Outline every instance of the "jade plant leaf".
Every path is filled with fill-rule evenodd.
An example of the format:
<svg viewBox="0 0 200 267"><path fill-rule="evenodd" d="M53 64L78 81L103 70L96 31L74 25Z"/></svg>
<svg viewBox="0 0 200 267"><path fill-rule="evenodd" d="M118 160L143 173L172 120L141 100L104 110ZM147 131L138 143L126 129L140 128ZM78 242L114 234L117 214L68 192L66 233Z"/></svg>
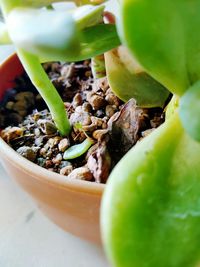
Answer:
<svg viewBox="0 0 200 267"><path fill-rule="evenodd" d="M128 152L115 168L110 177L103 198L103 202L101 212L101 224L103 241L108 256L114 267L153 267L157 266L168 267L197 267L200 261L200 193L200 144L196 142L186 134L181 125L177 112L160 127L140 142L132 149Z"/></svg>
<svg viewBox="0 0 200 267"><path fill-rule="evenodd" d="M79 42L79 36L75 21L71 13L64 12L60 11L37 9L17 8L11 11L7 19L8 32L13 42L17 47L22 48L34 54L44 56L52 55L52 59L58 60L69 54L75 56L79 54L80 47Z"/></svg>
<svg viewBox="0 0 200 267"><path fill-rule="evenodd" d="M134 60L126 49L125 47L120 47L105 53L106 72L107 74L108 80L113 92L121 99L124 101L127 101L133 97L136 101L138 106L143 107L163 107L169 95L169 91L158 82L145 72Z"/></svg>
<svg viewBox="0 0 200 267"><path fill-rule="evenodd" d="M69 53L64 55L60 60L63 61L73 62L74 61L79 61L94 57L114 48L120 45L121 43L118 36L115 25L107 24L98 24L100 25L95 25L87 28L81 31L80 40L80 50L78 55L69 54ZM53 55L50 54L45 57L40 56L41 62L47 62L52 60Z"/></svg>
<svg viewBox="0 0 200 267"><path fill-rule="evenodd" d="M199 118L200 110L200 81L199 81L189 88L185 94L181 97L180 102L180 106L179 110L181 121L185 129L190 136L199 142L200 142L200 116Z"/></svg>
<svg viewBox="0 0 200 267"><path fill-rule="evenodd" d="M199 30L200 20L200 1L196 0L192 1L184 0L183 1L177 0L154 0L150 1L146 0L122 0L120 3L122 8L121 15L118 25L122 40L134 54L143 67L157 80L174 93L181 95L187 90L190 85L200 79L200 34Z"/></svg>
<svg viewBox="0 0 200 267"><path fill-rule="evenodd" d="M13 42L16 46L38 56L42 62L53 61L78 61L90 58L103 53L119 45L120 41L116 29L115 25L104 24L94 25L81 30L79 30L81 21L84 25L92 22L91 18L87 12L86 17L90 17L90 20L76 19L72 13L64 11L28 9L22 8L17 8L11 11L7 19L8 31ZM96 12L91 11L96 17Z"/></svg>

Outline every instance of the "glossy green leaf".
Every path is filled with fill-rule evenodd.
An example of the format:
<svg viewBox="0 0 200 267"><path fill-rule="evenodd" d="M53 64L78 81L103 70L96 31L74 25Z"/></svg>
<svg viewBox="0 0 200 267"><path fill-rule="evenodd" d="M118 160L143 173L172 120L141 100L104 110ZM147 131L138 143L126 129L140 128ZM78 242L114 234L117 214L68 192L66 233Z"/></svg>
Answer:
<svg viewBox="0 0 200 267"><path fill-rule="evenodd" d="M65 160L78 158L79 157L88 151L88 150L92 145L93 143L94 145L94 141L90 138L89 137L85 139L82 143L72 146L65 151L63 157Z"/></svg>
<svg viewBox="0 0 200 267"><path fill-rule="evenodd" d="M106 71L109 83L113 91L118 97L124 101L128 101L129 99L134 98L139 106L144 107L163 107L169 95L169 91L145 72L131 57L127 50L123 47L118 47L120 48L105 53Z"/></svg>
<svg viewBox="0 0 200 267"><path fill-rule="evenodd" d="M157 266L168 267L198 267L200 260L200 174L200 144L191 139L183 130L177 114L174 116L130 150L114 169L109 178L105 191L101 212L101 224L103 241L108 257L114 267L153 267Z"/></svg>
<svg viewBox="0 0 200 267"><path fill-rule="evenodd" d="M200 142L200 82L197 82L181 97L180 102L180 109L179 111L181 120L184 128L190 136L199 142Z"/></svg>
<svg viewBox="0 0 200 267"><path fill-rule="evenodd" d="M200 34L199 30L200 20L200 1L196 0L192 1L184 0L183 1L177 0L151 0L121 0L121 17L118 26L123 41L134 54L145 69L156 79L176 94L181 95L188 89L189 85L200 79Z"/></svg>
<svg viewBox="0 0 200 267"><path fill-rule="evenodd" d="M63 57L69 55L75 57L79 54L80 48L79 40L79 36L76 25L74 19L72 15L66 12L50 10L41 10L33 9L17 8L10 13L7 19L8 30L11 38L14 44L19 47L24 49L33 54L35 54L43 57L50 56L52 60L58 60Z"/></svg>
<svg viewBox="0 0 200 267"><path fill-rule="evenodd" d="M80 50L78 55L69 54L66 54L59 58L57 58L57 60L70 62L79 61L91 58L102 54L107 51L120 45L120 41L117 33L115 25L107 24L100 24L90 27L89 27L81 31L80 40ZM50 61L54 59L54 55L50 54L48 56L44 57L43 57L39 54L41 61L42 62L46 62Z"/></svg>

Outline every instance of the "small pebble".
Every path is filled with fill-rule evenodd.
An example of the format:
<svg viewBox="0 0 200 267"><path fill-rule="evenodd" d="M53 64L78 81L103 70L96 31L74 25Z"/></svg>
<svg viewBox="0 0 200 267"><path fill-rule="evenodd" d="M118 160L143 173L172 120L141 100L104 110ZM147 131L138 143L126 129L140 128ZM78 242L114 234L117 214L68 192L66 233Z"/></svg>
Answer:
<svg viewBox="0 0 200 267"><path fill-rule="evenodd" d="M69 139L65 138L61 140L58 145L58 148L60 152L64 152L70 145Z"/></svg>
<svg viewBox="0 0 200 267"><path fill-rule="evenodd" d="M61 167L60 174L63 175L68 176L73 170L73 169L72 165L67 165L69 166L66 166L62 168Z"/></svg>
<svg viewBox="0 0 200 267"><path fill-rule="evenodd" d="M55 164L60 164L60 163L62 160L63 159L61 154L59 154L61 153L57 154L55 158L52 159L52 162Z"/></svg>
<svg viewBox="0 0 200 267"><path fill-rule="evenodd" d="M107 94L107 95L105 99L110 105L114 105L118 107L120 105L120 101L119 98L112 93L111 93Z"/></svg>
<svg viewBox="0 0 200 267"><path fill-rule="evenodd" d="M37 122L38 125L41 130L44 134L51 135L56 133L57 131L57 129L54 123L48 120L44 119L39 119Z"/></svg>
<svg viewBox="0 0 200 267"><path fill-rule="evenodd" d="M45 161L47 161L43 158L38 158L37 161L38 165L42 167L46 166L45 165Z"/></svg>
<svg viewBox="0 0 200 267"><path fill-rule="evenodd" d="M11 101L7 102L6 107L6 108L10 110L13 109L14 102Z"/></svg>
<svg viewBox="0 0 200 267"><path fill-rule="evenodd" d="M93 112L92 111L92 107L88 102L84 102L86 103L83 103L82 108L83 111L89 113Z"/></svg>
<svg viewBox="0 0 200 267"><path fill-rule="evenodd" d="M96 110L100 109L106 105L106 100L104 99L105 98L97 94L92 93L94 92L89 92L87 95L87 101L90 103L94 110Z"/></svg>
<svg viewBox="0 0 200 267"><path fill-rule="evenodd" d="M50 168L54 165L53 164L52 160L46 160L45 165L46 168Z"/></svg>
<svg viewBox="0 0 200 267"><path fill-rule="evenodd" d="M9 127L7 128L1 132L1 136L5 141L9 143L10 141L19 137L23 136L23 132L25 131L21 128L17 127Z"/></svg>
<svg viewBox="0 0 200 267"><path fill-rule="evenodd" d="M106 112L106 116L110 117L109 118L113 116L116 111L116 108L111 105L107 105L105 111Z"/></svg>
<svg viewBox="0 0 200 267"><path fill-rule="evenodd" d="M18 147L17 151L20 155L33 162L35 161L37 154L35 150L34 149L27 146L23 146L19 148Z"/></svg>
<svg viewBox="0 0 200 267"><path fill-rule="evenodd" d="M80 93L78 93L74 96L72 104L74 108L78 107L78 106L82 105L83 102L82 97Z"/></svg>
<svg viewBox="0 0 200 267"><path fill-rule="evenodd" d="M105 129L101 130L98 130L94 131L92 135L94 139L99 140L101 140L104 135L108 133L108 130L103 130Z"/></svg>
<svg viewBox="0 0 200 267"><path fill-rule="evenodd" d="M74 179L82 180L91 181L93 179L93 175L92 174L87 167L81 167L74 169L68 176L69 178Z"/></svg>

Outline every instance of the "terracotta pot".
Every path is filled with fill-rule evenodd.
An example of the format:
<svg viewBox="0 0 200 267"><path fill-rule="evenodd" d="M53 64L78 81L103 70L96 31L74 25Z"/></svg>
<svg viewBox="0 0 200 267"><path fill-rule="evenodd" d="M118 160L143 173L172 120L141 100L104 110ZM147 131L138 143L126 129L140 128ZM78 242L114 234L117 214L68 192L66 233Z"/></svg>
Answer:
<svg viewBox="0 0 200 267"><path fill-rule="evenodd" d="M25 159L17 153L11 148L0 138L0 160L8 173L12 177L34 198L41 209L51 220L65 230L75 235L93 242L100 242L99 212L101 197L104 189L104 185L85 181L67 179L67 177L49 171ZM24 71L16 55L13 55L2 64L0 68L0 99L5 91L9 89L13 84L14 79Z"/></svg>

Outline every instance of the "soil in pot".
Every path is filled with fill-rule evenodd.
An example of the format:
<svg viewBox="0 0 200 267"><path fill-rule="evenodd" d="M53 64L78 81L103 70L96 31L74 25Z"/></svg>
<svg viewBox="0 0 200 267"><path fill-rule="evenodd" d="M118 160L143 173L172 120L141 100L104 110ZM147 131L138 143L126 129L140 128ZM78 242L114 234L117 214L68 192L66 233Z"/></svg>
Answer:
<svg viewBox="0 0 200 267"><path fill-rule="evenodd" d="M15 82L16 86L7 91L0 103L0 128L3 129L1 133L2 138L15 150L20 154L29 160L51 171L65 175L71 178L85 180L100 183L106 183L109 174L113 168L125 153L142 138L159 126L164 120L164 111L160 108L138 108L134 99L130 99L127 103L123 103L112 91L109 85L106 77L98 79L93 79L89 60L81 62L68 64L54 63L47 63L43 65L51 80L57 89L63 100L72 126L72 130L69 137L61 137L58 132L53 122L50 114L44 102L34 87L25 73L21 76L17 78ZM82 144L82 148L86 139L91 141L86 150L81 156L72 159L66 156L66 151L75 145Z"/></svg>

